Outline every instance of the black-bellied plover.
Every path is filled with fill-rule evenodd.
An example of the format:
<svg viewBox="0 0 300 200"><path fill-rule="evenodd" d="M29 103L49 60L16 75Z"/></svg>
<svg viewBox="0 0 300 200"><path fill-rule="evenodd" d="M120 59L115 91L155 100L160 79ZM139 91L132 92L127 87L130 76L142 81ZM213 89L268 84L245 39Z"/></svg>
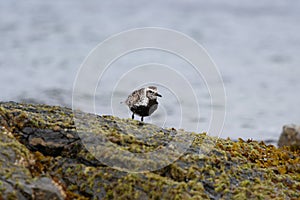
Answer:
<svg viewBox="0 0 300 200"><path fill-rule="evenodd" d="M141 122L145 116L149 116L157 109L158 105L157 97L163 97L158 93L157 88L158 87L153 86L149 86L149 87L136 90L129 95L125 102L133 113L132 115L132 119L134 119L134 115L136 114L140 116L141 116Z"/></svg>

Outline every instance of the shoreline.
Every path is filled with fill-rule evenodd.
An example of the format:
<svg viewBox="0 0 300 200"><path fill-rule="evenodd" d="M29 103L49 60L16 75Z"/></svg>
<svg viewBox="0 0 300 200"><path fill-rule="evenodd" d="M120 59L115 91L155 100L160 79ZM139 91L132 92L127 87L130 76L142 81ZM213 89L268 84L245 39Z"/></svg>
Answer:
<svg viewBox="0 0 300 200"><path fill-rule="evenodd" d="M257 141L239 139L236 143L229 139L216 139L203 133L182 132L193 139L192 143L180 157L166 166L153 170L143 171L136 174L125 170L129 168L136 170L152 164L151 159L148 163L132 164L137 163L132 157L126 161L126 157L120 157L109 152L100 155L109 159L114 158L115 165L121 163L122 170L118 170L105 159L99 160L86 149L78 135L78 129L73 120L74 115L71 109L57 106L26 104L21 104L13 102L0 102L0 112L1 162L2 168L0 176L0 189L2 198L14 197L18 198L38 195L51 196L57 199L70 199L74 198L91 199L122 199L126 198L135 199L152 198L169 199L185 199L252 198L295 199L300 198L300 182L299 178L300 168L300 152L286 147L280 148ZM99 116L78 112L83 119L94 120L92 128L84 125L81 130L88 129L85 133L86 138L101 135L124 151L140 154L154 151L160 148L164 148L175 136L180 135L180 130L166 129L149 124L129 119L121 119L111 116ZM161 160L154 160L158 165Z"/></svg>

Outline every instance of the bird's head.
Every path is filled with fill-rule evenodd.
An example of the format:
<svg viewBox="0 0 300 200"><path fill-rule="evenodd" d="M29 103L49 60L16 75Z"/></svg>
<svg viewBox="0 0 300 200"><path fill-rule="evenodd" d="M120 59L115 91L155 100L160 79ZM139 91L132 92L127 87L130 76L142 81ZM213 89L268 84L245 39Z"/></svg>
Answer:
<svg viewBox="0 0 300 200"><path fill-rule="evenodd" d="M153 86L150 86L146 88L146 94L147 98L155 100L156 99L158 98L156 97L161 97L163 96L159 94L157 90L157 87Z"/></svg>

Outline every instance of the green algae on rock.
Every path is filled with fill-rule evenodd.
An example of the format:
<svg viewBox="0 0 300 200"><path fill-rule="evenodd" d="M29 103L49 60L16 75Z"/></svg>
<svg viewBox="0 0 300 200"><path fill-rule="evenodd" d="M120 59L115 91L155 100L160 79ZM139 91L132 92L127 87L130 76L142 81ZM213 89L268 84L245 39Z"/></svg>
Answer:
<svg viewBox="0 0 300 200"><path fill-rule="evenodd" d="M38 176L34 176L31 172L31 166L36 164L35 161L35 157L25 146L21 144L13 137L11 132L4 127L2 125L0 128L0 150L1 148L0 157L0 164L1 168L0 173L0 199L63 199L65 196L64 192L57 185L52 179L49 175Z"/></svg>
<svg viewBox="0 0 300 200"><path fill-rule="evenodd" d="M288 147L279 148L259 142L250 140L237 142L209 137L205 134L185 133L194 140L183 154L173 163L153 171L145 171L141 173L132 173L115 169L97 159L86 149L81 141L74 122L74 115L71 109L62 107L42 105L20 104L12 102L0 103L0 115L1 159L0 186L0 199L19 197L23 199L32 199L40 197L33 188L43 185L41 181L50 187L42 187L38 191L48 191L52 195L53 191L57 191L56 199L194 199L300 199L300 151L292 151ZM150 152L169 143L178 132L174 129L165 129L149 124L142 126L139 121L108 116L94 116L90 114L80 113L85 118L94 117L94 126L88 127L86 134L102 134L111 142L119 146L122 150L137 153ZM145 138L142 134L148 134Z"/></svg>

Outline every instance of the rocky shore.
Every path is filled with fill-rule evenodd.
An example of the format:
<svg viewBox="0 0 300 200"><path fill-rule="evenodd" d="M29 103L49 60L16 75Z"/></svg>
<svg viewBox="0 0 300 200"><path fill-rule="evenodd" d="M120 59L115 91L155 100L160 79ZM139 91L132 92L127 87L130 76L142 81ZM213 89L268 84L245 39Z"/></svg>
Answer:
<svg viewBox="0 0 300 200"><path fill-rule="evenodd" d="M185 133L192 138L192 143L178 159L170 164L154 171L145 171L138 173L134 173L116 169L107 163L95 158L86 148L78 134L78 128L74 122L74 115L71 109L56 106L23 104L12 102L1 102L0 107L0 199L272 199L300 199L300 153L298 148L282 147L278 148L256 141L249 140L245 141L241 139L236 142L229 139L218 139L208 136L204 133ZM84 134L91 135L101 135L113 143L128 151L137 153L150 152L158 148L162 148L178 134L179 130L163 128L129 119L121 119L110 116L99 116L78 112L85 119L93 118L93 127ZM208 151L207 144L214 144ZM142 129L143 135L135 134ZM123 126L123 129L117 128L116 124ZM112 156L108 151L107 155Z"/></svg>

